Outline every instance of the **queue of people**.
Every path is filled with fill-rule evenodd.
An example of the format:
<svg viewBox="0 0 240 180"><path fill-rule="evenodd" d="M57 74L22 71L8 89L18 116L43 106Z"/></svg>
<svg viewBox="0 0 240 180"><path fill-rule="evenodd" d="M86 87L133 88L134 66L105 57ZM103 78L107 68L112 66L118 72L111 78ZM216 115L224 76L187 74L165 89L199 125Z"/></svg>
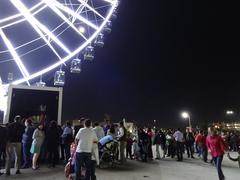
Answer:
<svg viewBox="0 0 240 180"><path fill-rule="evenodd" d="M49 168L54 168L61 158L66 165L71 164L71 176L68 172L69 177L73 177L77 180L82 179L82 169L85 168L85 180L96 180L95 167L101 163L103 153L101 149L106 143L114 141L118 148L114 148L114 154L113 161L120 163L125 163L127 158L134 160L139 160L145 162L154 160L153 154L157 154L155 159L163 159L167 157L173 158L176 157L177 161L183 161L183 154L186 152L188 158L194 159L197 155L205 162L213 162L218 172L219 180L225 179L221 166L223 158L224 152L228 150L228 145L231 141L225 133L219 133L214 128L210 128L206 131L193 132L188 127L184 133L180 128L175 130L170 129L166 130L160 130L148 128L137 128L135 132L129 132L125 127L123 122L112 124L108 121L103 126L96 122L93 125L90 119L82 118L79 127L72 127L71 122L66 122L64 127L59 127L55 121L51 121L47 127L42 124L33 125L31 119L26 119L23 124L20 116L16 116L13 123L8 124L6 127L0 126L0 168L5 163L5 174L10 176L11 160L12 154L14 154L15 166L15 174L20 174L20 168L31 168L37 171L40 167L39 162L47 157ZM232 145L230 150L237 150L240 145ZM153 152L152 146L156 146L155 153ZM208 161L208 154L212 157Z"/></svg>

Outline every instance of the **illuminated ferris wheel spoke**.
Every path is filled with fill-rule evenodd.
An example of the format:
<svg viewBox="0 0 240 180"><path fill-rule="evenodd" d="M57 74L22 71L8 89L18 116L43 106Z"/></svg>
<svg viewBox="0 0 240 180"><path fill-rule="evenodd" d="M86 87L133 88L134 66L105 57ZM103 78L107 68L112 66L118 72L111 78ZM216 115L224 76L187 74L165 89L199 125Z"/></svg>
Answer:
<svg viewBox="0 0 240 180"><path fill-rule="evenodd" d="M88 39L74 26L74 24L69 21L68 18L66 18L64 14L50 2L48 1L50 0L43 0L49 7L50 8L60 17L71 27L81 36L86 40Z"/></svg>
<svg viewBox="0 0 240 180"><path fill-rule="evenodd" d="M41 32L43 32L51 39L66 52L69 54L71 54L71 52L56 36L42 24L31 14L28 11L24 4L19 0L11 0L11 1L15 7L19 10L32 26L38 33L43 39L45 39L45 35ZM49 41L48 44L50 44Z"/></svg>
<svg viewBox="0 0 240 180"><path fill-rule="evenodd" d="M10 27L16 24L20 23L27 20L25 19L27 18L22 18L22 19L15 21L11 23L5 24L7 25L0 26L0 28L4 29L5 28ZM44 6L40 8L36 11L33 13L31 14L34 16L38 13L40 12L48 6L46 5L44 5Z"/></svg>
<svg viewBox="0 0 240 180"><path fill-rule="evenodd" d="M79 6L76 11L77 14L79 14L82 10L84 7L84 5L83 4L79 5ZM76 17L72 16L72 22L73 24L76 20Z"/></svg>
<svg viewBox="0 0 240 180"><path fill-rule="evenodd" d="M102 0L107 2L113 4L117 2L117 0Z"/></svg>
<svg viewBox="0 0 240 180"><path fill-rule="evenodd" d="M37 41L42 39L42 37L39 37L35 39L23 44L19 46L15 47L15 51L16 50L20 48L24 47L33 43ZM52 30L52 32L54 32L64 24L66 23L64 22L61 23L61 24ZM68 29L70 27L65 28L62 32L61 32L57 34L57 36L61 35L64 31ZM5 51L0 51L0 54L5 53L10 51L8 50L3 50ZM42 47L48 45L47 43L41 46ZM29 53L28 52L26 53L22 54L24 55ZM34 49L38 49L40 48L36 48ZM12 60L14 59L10 59L8 60ZM45 5L46 7L48 6L46 5ZM30 52L31 51L33 50L28 51ZM44 37L45 39L45 36ZM21 55L20 56L21 58Z"/></svg>
<svg viewBox="0 0 240 180"><path fill-rule="evenodd" d="M20 12L19 14L14 15L3 19L0 19L0 24L14 19L22 16ZM37 4L28 10L30 11L28 12L32 12L33 11L43 4L43 2L41 2Z"/></svg>
<svg viewBox="0 0 240 180"><path fill-rule="evenodd" d="M28 78L29 76L29 74L27 70L19 57L12 44L5 34L2 30L1 28L0 30L0 34L5 44L9 50L15 61L18 67L24 78ZM30 85L29 81L26 81L29 86L30 86Z"/></svg>
<svg viewBox="0 0 240 180"><path fill-rule="evenodd" d="M71 0L69 0L69 4L70 4L72 10L74 11L74 10Z"/></svg>
<svg viewBox="0 0 240 180"><path fill-rule="evenodd" d="M96 30L99 28L91 22L85 18L81 16L74 11L73 11L67 7L58 2L59 1L53 0L49 0L52 1L55 5L55 6L62 10L71 15L77 19L81 21L91 27Z"/></svg>
<svg viewBox="0 0 240 180"><path fill-rule="evenodd" d="M41 37L46 43L49 47L54 53L58 58L61 62L62 60L62 59L58 53L51 44L50 42L39 28L34 22L34 19L31 18L31 16L27 16L26 14L26 18L35 30Z"/></svg>
<svg viewBox="0 0 240 180"><path fill-rule="evenodd" d="M84 6L93 12L104 20L106 19L92 7L86 3L85 2L87 1L84 2L83 0L78 0L79 2L84 3L85 3L86 4Z"/></svg>

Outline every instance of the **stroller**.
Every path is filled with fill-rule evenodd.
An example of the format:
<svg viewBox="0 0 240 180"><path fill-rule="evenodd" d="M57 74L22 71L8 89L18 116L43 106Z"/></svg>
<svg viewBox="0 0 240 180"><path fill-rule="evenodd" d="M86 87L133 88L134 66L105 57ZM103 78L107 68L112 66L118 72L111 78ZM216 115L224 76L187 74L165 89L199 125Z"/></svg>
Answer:
<svg viewBox="0 0 240 180"><path fill-rule="evenodd" d="M108 135L99 140L99 144L98 142L99 148L99 158L100 162L99 164L99 168L103 168L112 167L112 168L116 167L116 163L118 152L118 141L114 140L112 136L110 135Z"/></svg>

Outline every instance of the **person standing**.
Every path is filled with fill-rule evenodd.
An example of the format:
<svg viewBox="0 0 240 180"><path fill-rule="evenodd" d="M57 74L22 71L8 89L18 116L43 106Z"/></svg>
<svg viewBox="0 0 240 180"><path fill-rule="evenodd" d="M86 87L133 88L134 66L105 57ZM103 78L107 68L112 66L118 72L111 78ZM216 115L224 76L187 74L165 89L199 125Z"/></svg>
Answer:
<svg viewBox="0 0 240 180"><path fill-rule="evenodd" d="M22 167L23 169L28 168L29 168L31 156L30 150L32 142L32 136L34 131L34 127L32 125L32 120L30 118L25 120L25 131L22 137L23 156L24 163Z"/></svg>
<svg viewBox="0 0 240 180"><path fill-rule="evenodd" d="M182 161L183 159L183 134L180 130L180 128L176 129L178 130L173 134L174 139L175 137L176 145L176 150L178 161Z"/></svg>
<svg viewBox="0 0 240 180"><path fill-rule="evenodd" d="M203 134L201 142L202 141L200 144L201 151L202 153L202 157L204 162L207 162L208 154L208 149L206 143L207 136L207 132L205 131L204 130Z"/></svg>
<svg viewBox="0 0 240 180"><path fill-rule="evenodd" d="M45 136L43 129L43 124L39 124L37 128L35 130L32 137L33 140L32 145L30 151L33 155L32 164L32 168L33 170L37 170L39 167L37 165L37 161L39 157L41 150L41 149Z"/></svg>
<svg viewBox="0 0 240 180"><path fill-rule="evenodd" d="M148 146L148 158L151 160L153 160L153 156L152 145L153 133L151 128L149 127L147 130L148 140L149 138L148 143L149 141Z"/></svg>
<svg viewBox="0 0 240 180"><path fill-rule="evenodd" d="M70 154L70 147L72 142L74 141L73 136L73 131L71 127L71 124L68 120L66 123L66 127L64 129L63 133L61 137L62 137L64 147L65 155L65 163L67 164L68 161L71 155Z"/></svg>
<svg viewBox="0 0 240 180"><path fill-rule="evenodd" d="M126 158L128 158L128 155L132 161L133 158L132 151L133 138L132 140L131 134L129 131L127 134L126 142L127 140L126 147Z"/></svg>
<svg viewBox="0 0 240 180"><path fill-rule="evenodd" d="M193 153L194 155L194 145L195 139L193 133L189 131L189 128L187 128L186 131L186 133L184 133L185 144L187 152L188 157L189 159L191 155L191 158L194 158Z"/></svg>
<svg viewBox="0 0 240 180"><path fill-rule="evenodd" d="M156 128L155 133L155 135L153 143L153 145L156 145L156 159L158 159L159 161L160 157L160 147L161 141L160 140L161 136L160 138L160 133Z"/></svg>
<svg viewBox="0 0 240 180"><path fill-rule="evenodd" d="M54 167L57 162L57 158L58 152L59 142L60 136L56 121L52 121L51 120L50 125L46 133L46 143L47 147L48 155L49 168Z"/></svg>
<svg viewBox="0 0 240 180"><path fill-rule="evenodd" d="M170 157L170 155L172 159L175 155L174 142L174 138L171 130L169 130L167 131L166 140L166 145L167 153L167 157Z"/></svg>
<svg viewBox="0 0 240 180"><path fill-rule="evenodd" d="M91 128L91 125L92 123L90 119L86 119L85 122L85 127L80 129L77 134L75 138L75 141L77 145L76 155L75 170L76 175L75 180L81 180L81 168L82 168L84 164L86 169L85 180L90 180L92 168L91 165L91 160L93 145L93 143L97 143L98 141L95 131Z"/></svg>
<svg viewBox="0 0 240 180"><path fill-rule="evenodd" d="M166 149L167 151L166 144L166 136L163 131L160 130L159 135L160 133L160 145L163 152L163 154L162 158L165 158L166 154Z"/></svg>
<svg viewBox="0 0 240 180"><path fill-rule="evenodd" d="M8 131L8 135L9 141L7 144L6 151L6 175L10 175L11 159L11 153L14 152L15 156L15 162L16 174L22 174L20 173L21 157L21 144L22 136L24 132L24 125L21 124L21 116L17 115L14 119L14 122L9 124L7 127Z"/></svg>
<svg viewBox="0 0 240 180"><path fill-rule="evenodd" d="M5 156L7 141L8 134L7 132L7 128L0 125L0 170L3 165L3 162L1 158ZM3 173L0 172L0 177Z"/></svg>
<svg viewBox="0 0 240 180"><path fill-rule="evenodd" d="M208 150L211 154L213 158L214 163L218 173L219 180L225 180L225 176L224 175L221 167L225 149L226 149L226 145L224 143L223 138L222 140L221 136L217 135L216 131L213 127L209 127L208 130L209 135L207 137L207 141L206 139Z"/></svg>
<svg viewBox="0 0 240 180"><path fill-rule="evenodd" d="M125 129L123 121L120 121L119 125L120 123L120 125L118 138L120 143L120 147L119 145L120 151L119 149L120 153L120 161L122 162L126 162L125 151L126 147L127 133L126 127Z"/></svg>

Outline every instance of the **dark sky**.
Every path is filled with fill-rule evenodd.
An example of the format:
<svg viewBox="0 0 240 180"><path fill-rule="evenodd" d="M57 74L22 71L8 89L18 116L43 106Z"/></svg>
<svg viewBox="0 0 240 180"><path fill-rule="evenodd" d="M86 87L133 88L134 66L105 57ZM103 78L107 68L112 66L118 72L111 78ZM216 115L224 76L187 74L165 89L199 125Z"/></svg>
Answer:
<svg viewBox="0 0 240 180"><path fill-rule="evenodd" d="M68 75L64 92L63 119L71 119L83 116L89 116L95 120L102 121L104 112L111 114L114 121L118 121L124 117L130 120L134 119L142 124L146 124L156 119L160 126L178 126L185 123L180 116L181 110L189 110L194 124L227 119L223 112L230 108L240 113L240 99L239 48L240 41L239 14L238 6L232 2L211 1L167 0L122 0L117 20L113 24L112 33L106 37L104 48L96 50L96 59L92 62L84 62L83 71L80 75Z"/></svg>

